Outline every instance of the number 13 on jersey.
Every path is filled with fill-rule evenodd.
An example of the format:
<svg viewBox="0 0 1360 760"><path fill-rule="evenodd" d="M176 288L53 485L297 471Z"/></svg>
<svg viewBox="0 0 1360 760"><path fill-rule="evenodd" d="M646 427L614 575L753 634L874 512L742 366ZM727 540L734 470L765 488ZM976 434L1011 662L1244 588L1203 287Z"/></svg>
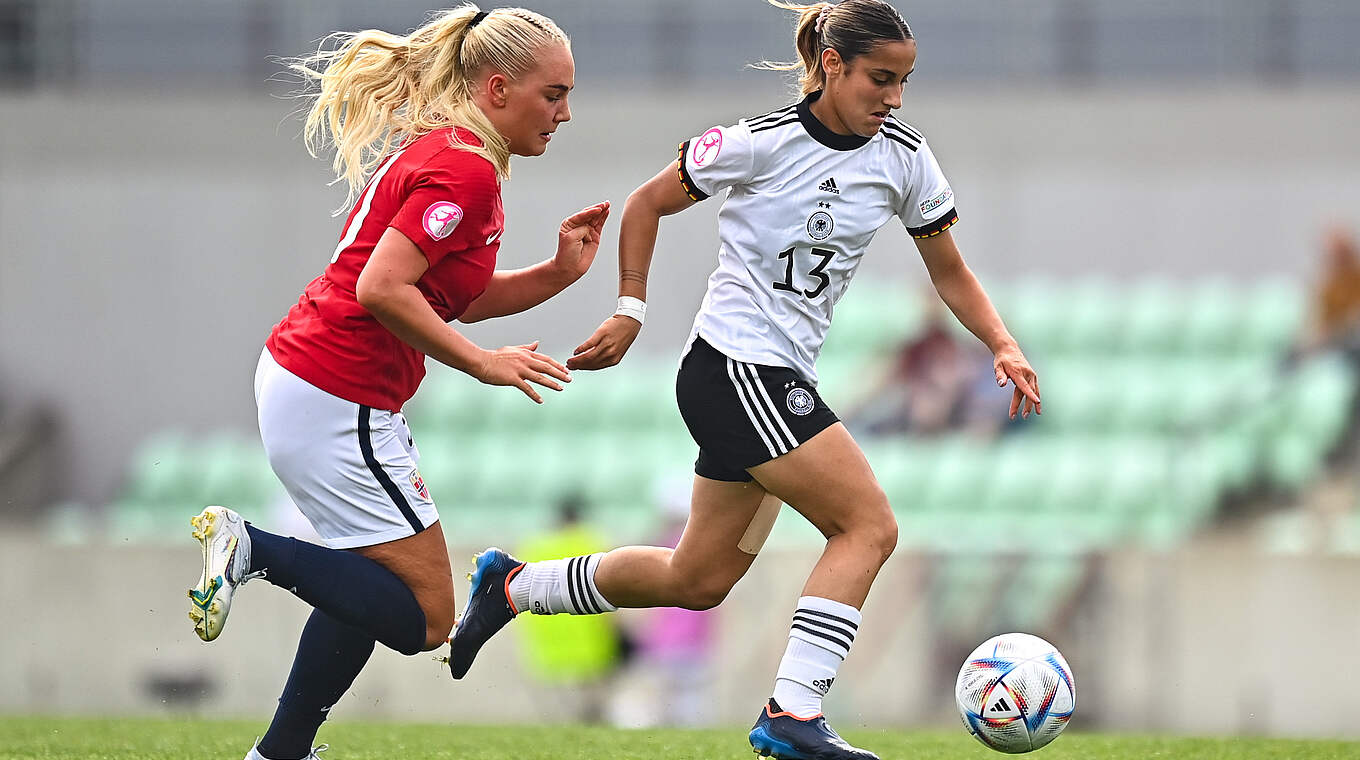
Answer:
<svg viewBox="0 0 1360 760"><path fill-rule="evenodd" d="M821 295L830 284L830 279L825 270L835 256L835 251L816 247L809 249L790 248L778 254L778 258L787 261L783 280L772 283L773 289L802 294L810 299ZM797 263L799 259L809 256L821 259L805 275L816 279L816 287L810 290L800 289L795 283L795 270L801 271L803 267Z"/></svg>

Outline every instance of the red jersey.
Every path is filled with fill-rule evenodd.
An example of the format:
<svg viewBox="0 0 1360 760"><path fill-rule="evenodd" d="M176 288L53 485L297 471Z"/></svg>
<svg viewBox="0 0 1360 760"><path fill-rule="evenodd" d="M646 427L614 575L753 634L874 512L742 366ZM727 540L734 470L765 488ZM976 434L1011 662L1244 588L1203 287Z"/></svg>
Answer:
<svg viewBox="0 0 1360 760"><path fill-rule="evenodd" d="M504 220L499 181L491 162L450 144L450 128L429 132L383 160L350 214L329 267L308 285L298 302L273 329L267 341L268 350L282 367L322 390L355 403L396 412L414 394L423 377L425 356L388 331L356 300L356 282L381 236L390 226L410 239L426 256L430 266L415 285L445 322L455 320L485 289L493 274ZM459 128L458 135L469 144L481 144L470 132Z"/></svg>

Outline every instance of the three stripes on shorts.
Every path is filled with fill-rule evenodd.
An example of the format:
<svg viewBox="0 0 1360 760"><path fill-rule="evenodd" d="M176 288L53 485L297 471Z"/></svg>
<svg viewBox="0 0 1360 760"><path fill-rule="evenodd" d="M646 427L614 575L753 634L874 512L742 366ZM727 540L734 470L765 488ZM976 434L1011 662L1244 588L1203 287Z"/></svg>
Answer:
<svg viewBox="0 0 1360 760"><path fill-rule="evenodd" d="M755 366L727 358L727 372L736 390L737 395L751 422L772 458L785 454L797 447L799 443L783 419L760 379Z"/></svg>

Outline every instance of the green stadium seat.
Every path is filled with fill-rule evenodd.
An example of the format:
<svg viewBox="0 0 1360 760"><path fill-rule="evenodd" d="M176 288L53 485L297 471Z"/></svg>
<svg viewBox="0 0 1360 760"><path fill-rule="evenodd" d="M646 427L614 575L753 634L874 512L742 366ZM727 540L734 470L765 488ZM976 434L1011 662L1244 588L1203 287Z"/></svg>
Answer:
<svg viewBox="0 0 1360 760"><path fill-rule="evenodd" d="M1192 286L1185 294L1186 302L1184 318L1175 348L1187 355L1226 354L1232 352L1239 342L1243 312L1243 300L1239 289L1223 279L1211 279Z"/></svg>
<svg viewBox="0 0 1360 760"><path fill-rule="evenodd" d="M989 512L1030 513L1046 509L1051 488L1052 446L1046 445L1041 439L1033 441L1012 439L986 451L978 449L978 468L984 472L979 509Z"/></svg>
<svg viewBox="0 0 1360 760"><path fill-rule="evenodd" d="M840 353L864 356L888 352L905 337L915 333L920 327L925 308L925 302L918 288L908 283L874 283L866 278L846 293L835 309L833 322L826 339L827 348Z"/></svg>
<svg viewBox="0 0 1360 760"><path fill-rule="evenodd" d="M1106 452L1103 438L1071 438L1054 447L1050 465L1044 471L1049 480L1048 510L1057 513L1070 513L1088 510L1108 510L1103 504L1109 497L1109 482L1106 466L1112 455Z"/></svg>
<svg viewBox="0 0 1360 760"><path fill-rule="evenodd" d="M1291 492L1300 490L1306 483L1314 479L1321 470L1324 451L1315 442L1301 433L1292 431L1283 431L1269 442L1264 453L1265 474L1269 482L1276 487Z"/></svg>
<svg viewBox="0 0 1360 760"><path fill-rule="evenodd" d="M1317 447L1324 450L1331 447L1348 425L1353 424L1351 417L1356 389L1356 378L1354 368L1338 356L1324 356L1301 366L1290 390L1287 394L1290 425Z"/></svg>
<svg viewBox="0 0 1360 760"><path fill-rule="evenodd" d="M1077 556L1053 556L1041 555L1026 557L1008 574L996 608L996 617L990 628L994 630L1014 630L1033 631L1050 629L1058 623L1056 616L1071 601L1083 582L1087 572L1084 558Z"/></svg>
<svg viewBox="0 0 1360 760"><path fill-rule="evenodd" d="M1122 327L1116 331L1117 344L1125 354L1171 354L1177 348L1185 321L1186 297L1179 286L1165 278L1144 278L1133 284L1124 300L1124 314Z"/></svg>
<svg viewBox="0 0 1360 760"><path fill-rule="evenodd" d="M1018 284L1008 297L1008 303L1006 319L1011 332L1030 357L1044 355L1052 357L1062 354L1066 341L1066 333L1071 321L1067 308L1064 290L1054 282L1040 278L1029 278Z"/></svg>
<svg viewBox="0 0 1360 760"><path fill-rule="evenodd" d="M1002 581L1007 575L1009 560L988 553L961 553L944 557L935 563L929 594L930 616L936 625L955 631L981 630L999 600L1002 589Z"/></svg>
<svg viewBox="0 0 1360 760"><path fill-rule="evenodd" d="M1267 279L1252 285L1245 294L1239 294L1243 307L1238 326L1238 350L1250 354L1275 357L1282 356L1300 335L1307 315L1306 295L1296 282L1277 279Z"/></svg>
<svg viewBox="0 0 1360 760"><path fill-rule="evenodd" d="M1060 347L1064 355L1099 355L1109 353L1119 345L1125 316L1124 300L1117 289L1108 281L1100 278L1086 278L1066 286L1062 305L1066 312L1066 317L1061 334Z"/></svg>
<svg viewBox="0 0 1360 760"><path fill-rule="evenodd" d="M974 444L965 439L939 439L935 453L932 477L924 483L919 491L920 497L930 509L949 513L960 512L973 512L982 508L991 475L988 459L978 455Z"/></svg>
<svg viewBox="0 0 1360 760"><path fill-rule="evenodd" d="M1074 435L1106 430L1111 426L1115 407L1120 399L1113 375L1101 362L1082 359L1062 358L1046 361L1040 381L1045 405L1043 414L1026 422L1026 427L1033 432L1054 435Z"/></svg>
<svg viewBox="0 0 1360 760"><path fill-rule="evenodd" d="M137 448L131 463L131 470L124 492L126 498L140 502L151 502L181 497L195 487L193 470L194 462L187 436L177 431L165 431L151 436Z"/></svg>

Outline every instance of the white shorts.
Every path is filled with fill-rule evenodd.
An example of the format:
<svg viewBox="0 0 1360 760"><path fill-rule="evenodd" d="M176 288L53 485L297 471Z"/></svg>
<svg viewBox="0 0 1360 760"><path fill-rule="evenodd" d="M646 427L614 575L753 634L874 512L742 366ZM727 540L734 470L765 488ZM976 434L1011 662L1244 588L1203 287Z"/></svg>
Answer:
<svg viewBox="0 0 1360 760"><path fill-rule="evenodd" d="M270 464L293 500L328 547L342 549L373 545L414 535L437 522L439 515L417 468L419 454L403 415L350 402L316 388L280 366L266 348L262 353L254 380L260 432Z"/></svg>

